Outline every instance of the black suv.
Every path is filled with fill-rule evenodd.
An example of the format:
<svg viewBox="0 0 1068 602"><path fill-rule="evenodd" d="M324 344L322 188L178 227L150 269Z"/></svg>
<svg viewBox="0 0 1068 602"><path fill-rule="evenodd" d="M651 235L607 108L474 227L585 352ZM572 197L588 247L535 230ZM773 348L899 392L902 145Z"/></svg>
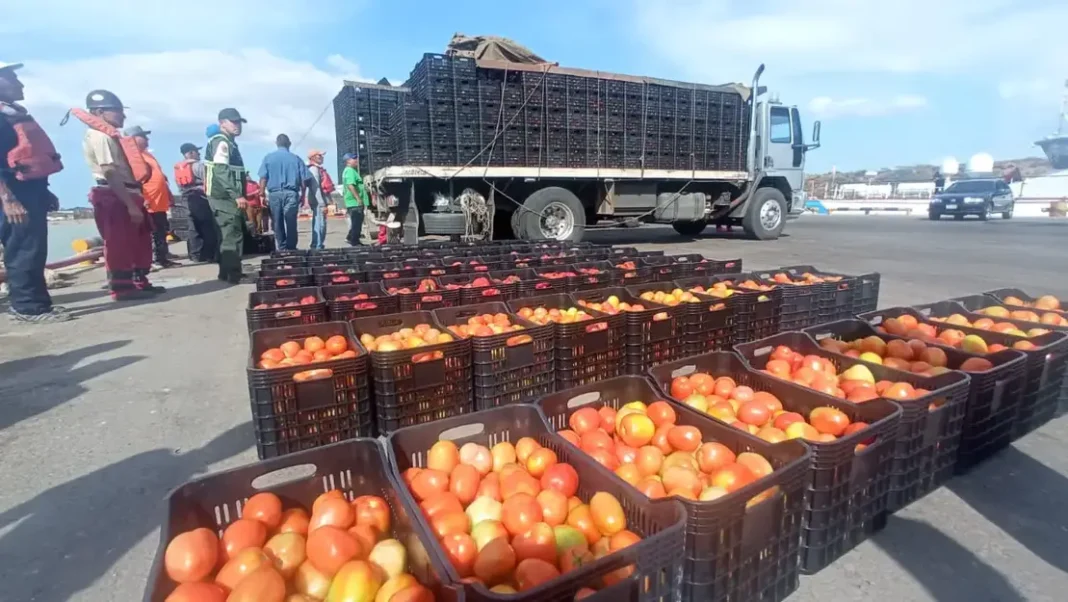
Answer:
<svg viewBox="0 0 1068 602"><path fill-rule="evenodd" d="M929 205L929 219L937 220L944 215L952 215L959 221L967 215L976 215L982 220L986 220L996 213L1000 213L1005 220L1012 217L1015 203L1011 189L1002 179L973 179L957 181L933 197Z"/></svg>

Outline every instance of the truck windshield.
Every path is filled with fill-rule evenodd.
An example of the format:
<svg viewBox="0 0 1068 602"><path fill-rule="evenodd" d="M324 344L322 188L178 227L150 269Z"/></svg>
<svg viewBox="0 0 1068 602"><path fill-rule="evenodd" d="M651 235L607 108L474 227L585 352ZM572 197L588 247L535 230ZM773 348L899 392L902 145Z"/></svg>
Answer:
<svg viewBox="0 0 1068 602"><path fill-rule="evenodd" d="M994 190L996 186L996 181L990 180L971 180L965 181L955 182L944 191L946 193L973 193L990 192Z"/></svg>

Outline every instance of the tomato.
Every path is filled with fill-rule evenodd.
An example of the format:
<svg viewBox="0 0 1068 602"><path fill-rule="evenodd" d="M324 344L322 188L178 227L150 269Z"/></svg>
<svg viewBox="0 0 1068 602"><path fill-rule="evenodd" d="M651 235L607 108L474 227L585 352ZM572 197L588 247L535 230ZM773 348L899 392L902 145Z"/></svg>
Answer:
<svg viewBox="0 0 1068 602"><path fill-rule="evenodd" d="M581 436L599 428L601 424L601 416L596 409L589 407L585 407L578 410L571 415L568 420L568 424L572 430Z"/></svg>
<svg viewBox="0 0 1068 602"><path fill-rule="evenodd" d="M268 529L273 530L278 528L282 520L282 503L278 496L272 493L267 492L263 492L255 495L248 499L242 509L242 517L257 520L263 523Z"/></svg>
<svg viewBox="0 0 1068 602"><path fill-rule="evenodd" d="M461 504L465 506L473 501L477 495L481 479L481 475L475 467L465 464L460 464L455 467L450 476L450 491L458 499Z"/></svg>
<svg viewBox="0 0 1068 602"><path fill-rule="evenodd" d="M752 388L747 386L738 386L731 391L730 398L743 403L753 400L754 396L754 392Z"/></svg>
<svg viewBox="0 0 1068 602"><path fill-rule="evenodd" d="M459 450L454 442L446 440L442 440L435 443L430 449L427 455L427 468L449 474L456 465L460 463Z"/></svg>
<svg viewBox="0 0 1068 602"><path fill-rule="evenodd" d="M428 519L432 519L440 515L456 512L464 512L464 506L456 495L450 492L447 492L426 500L420 503L420 507Z"/></svg>
<svg viewBox="0 0 1068 602"><path fill-rule="evenodd" d="M672 424L665 424L657 428L650 442L651 445L659 449L662 453L666 455L675 451L669 442L667 436L668 432L675 426Z"/></svg>
<svg viewBox="0 0 1068 602"><path fill-rule="evenodd" d="M684 399L695 393L695 388L687 376L681 376L673 379L670 385L670 392L671 396L677 399Z"/></svg>
<svg viewBox="0 0 1068 602"><path fill-rule="evenodd" d="M310 597L317 600L321 600L325 598L329 591L331 579L320 571L309 561L305 561L297 570L292 581L294 589L296 592Z"/></svg>
<svg viewBox="0 0 1068 602"><path fill-rule="evenodd" d="M388 602L395 594L419 584L415 577L409 574L405 573L389 579L383 583L375 597L375 600L381 602Z"/></svg>
<svg viewBox="0 0 1068 602"><path fill-rule="evenodd" d="M491 451L484 446L471 442L463 445L460 450L460 463L476 468L480 476L488 474L493 468L493 457Z"/></svg>
<svg viewBox="0 0 1068 602"><path fill-rule="evenodd" d="M537 523L526 532L513 538L511 543L519 562L529 558L537 558L555 564L557 560L557 549L555 539L555 533L552 527L545 523Z"/></svg>
<svg viewBox="0 0 1068 602"><path fill-rule="evenodd" d="M579 601L594 595L598 592L590 588L586 588L584 587L576 592L574 599L575 602Z"/></svg>
<svg viewBox="0 0 1068 602"><path fill-rule="evenodd" d="M288 341L279 346L280 349L286 358L294 358L297 354L303 350L303 349L300 343L293 341Z"/></svg>
<svg viewBox="0 0 1068 602"><path fill-rule="evenodd" d="M643 477L638 467L634 463L622 464L616 469L615 474L621 479L633 486L636 486L637 484Z"/></svg>
<svg viewBox="0 0 1068 602"><path fill-rule="evenodd" d="M332 354L337 355L347 351L349 346L346 337L339 335L335 335L327 339L325 343L325 349Z"/></svg>
<svg viewBox="0 0 1068 602"><path fill-rule="evenodd" d="M600 533L605 536L611 536L623 530L627 524L623 509L619 501L609 493L603 492L597 492L591 499L589 507L593 522Z"/></svg>
<svg viewBox="0 0 1068 602"><path fill-rule="evenodd" d="M273 563L276 569L287 579L291 577L306 558L306 545L304 536L294 533L280 533L271 538L264 547L263 551Z"/></svg>
<svg viewBox="0 0 1068 602"><path fill-rule="evenodd" d="M489 587L509 580L516 566L517 560L515 552L506 538L497 538L487 543L478 553L474 565L474 575Z"/></svg>
<svg viewBox="0 0 1068 602"><path fill-rule="evenodd" d="M526 532L535 524L543 521L542 510L535 497L526 493L518 493L506 499L502 505L501 522L513 537Z"/></svg>
<svg viewBox="0 0 1068 602"><path fill-rule="evenodd" d="M326 599L330 602L373 602L376 594L384 580L384 576L368 562L360 560L354 560L346 563L340 567L331 583L330 589Z"/></svg>
<svg viewBox="0 0 1068 602"><path fill-rule="evenodd" d="M319 495L313 503L312 508L312 514L314 514L318 509L323 501L330 499L345 499L344 493L339 490L335 489Z"/></svg>
<svg viewBox="0 0 1068 602"><path fill-rule="evenodd" d="M458 533L466 533L471 529L470 519L467 514L462 512L453 512L436 515L431 521L431 527L439 539L451 534Z"/></svg>
<svg viewBox="0 0 1068 602"><path fill-rule="evenodd" d="M637 456L635 460L635 464L641 476L649 476L659 474L664 458L664 454L656 447L648 445L638 450Z"/></svg>
<svg viewBox="0 0 1068 602"><path fill-rule="evenodd" d="M352 504L354 511L356 525L370 525L380 534L386 534L390 532L391 524L391 510L386 500L378 496L370 495L356 497Z"/></svg>
<svg viewBox="0 0 1068 602"><path fill-rule="evenodd" d="M609 548L612 552L620 550L633 545L641 541L641 537L629 530L625 530L617 533L610 538L609 543Z"/></svg>
<svg viewBox="0 0 1068 602"><path fill-rule="evenodd" d="M207 577L214 569L218 563L220 546L218 538L211 530L204 528L200 528L181 533L173 538L166 548L164 561L166 574L174 581L180 583L200 581Z"/></svg>
<svg viewBox="0 0 1068 602"><path fill-rule="evenodd" d="M474 572L474 563L478 552L475 540L468 533L456 533L445 536L440 542L445 551L446 556L461 578L472 576Z"/></svg>
<svg viewBox="0 0 1068 602"><path fill-rule="evenodd" d="M325 350L325 341L321 337L313 336L305 339L303 346L304 350L313 353L321 350Z"/></svg>
<svg viewBox="0 0 1068 602"><path fill-rule="evenodd" d="M223 548L228 559L232 558L239 552L247 548L260 548L265 544L267 537L267 527L262 523L252 519L241 518L231 523L224 531L222 538Z"/></svg>
<svg viewBox="0 0 1068 602"><path fill-rule="evenodd" d="M821 433L837 436L841 436L849 425L850 421L847 415L840 410L830 407L820 407L813 409L809 416L809 422L813 426Z"/></svg>
<svg viewBox="0 0 1068 602"><path fill-rule="evenodd" d="M737 385L733 379L729 377L722 377L715 380L713 391L716 395L725 398L729 398L731 394Z"/></svg>
<svg viewBox="0 0 1068 602"><path fill-rule="evenodd" d="M589 453L597 449L605 449L612 450L614 446L611 436L601 430L594 430L581 435L581 449Z"/></svg>
<svg viewBox="0 0 1068 602"><path fill-rule="evenodd" d="M765 457L759 454L750 452L743 452L737 456L737 463L742 466L748 468L755 478L761 478L769 475L774 471L773 467Z"/></svg>
<svg viewBox="0 0 1068 602"><path fill-rule="evenodd" d="M747 424L758 426L763 426L769 422L772 418L772 413L765 402L754 399L741 403L737 413L737 419Z"/></svg>
<svg viewBox="0 0 1068 602"><path fill-rule="evenodd" d="M557 434L564 438L568 442L577 447L581 447L581 439L579 435L573 431L569 429L565 429L557 432Z"/></svg>
<svg viewBox="0 0 1068 602"><path fill-rule="evenodd" d="M564 524L566 522L568 511L568 496L556 489L543 488L543 490L535 497L541 507L544 522L553 527Z"/></svg>
<svg viewBox="0 0 1068 602"><path fill-rule="evenodd" d="M354 537L359 542L361 550L371 550L379 540L381 534L374 527L369 524L357 524L349 529L348 533Z"/></svg>
<svg viewBox="0 0 1068 602"><path fill-rule="evenodd" d="M621 568L606 574L602 577L603 581L606 587L610 587L630 577L634 572L634 565L628 565L628 566Z"/></svg>
<svg viewBox="0 0 1068 602"><path fill-rule="evenodd" d="M313 512L309 525L309 532L313 532L323 526L332 526L347 530L355 523L355 514L352 507L348 501L343 498L339 499L333 498L322 501L317 511Z"/></svg>
<svg viewBox="0 0 1068 602"><path fill-rule="evenodd" d="M200 582L190 582L186 583L180 583L176 589L166 598L164 602L225 602L228 594L226 589L217 584Z"/></svg>
<svg viewBox="0 0 1068 602"><path fill-rule="evenodd" d="M649 416L635 412L624 416L620 421L619 427L617 431L619 437L626 445L637 448L645 445L649 443L657 430L653 420Z"/></svg>
<svg viewBox="0 0 1068 602"><path fill-rule="evenodd" d="M673 426L668 430L667 435L668 444L676 450L686 452L694 452L700 447L702 438L700 430L695 427L689 426Z"/></svg>
<svg viewBox="0 0 1068 602"><path fill-rule="evenodd" d="M388 600L388 602L435 602L435 598L433 592L423 585L417 583L393 594Z"/></svg>
<svg viewBox="0 0 1068 602"><path fill-rule="evenodd" d="M603 406L597 410L601 420L600 427L609 434L613 434L615 429L617 411L609 406Z"/></svg>
<svg viewBox="0 0 1068 602"><path fill-rule="evenodd" d="M584 504L574 508L568 514L567 525L572 527L583 533L586 538L588 544L593 545L602 538L602 534L596 526L592 517L590 506Z"/></svg>
<svg viewBox="0 0 1068 602"><path fill-rule="evenodd" d="M270 560L260 548L246 548L236 554L224 564L215 577L215 582L231 590L248 575L257 570L262 566L271 564Z"/></svg>
<svg viewBox="0 0 1068 602"><path fill-rule="evenodd" d="M307 558L317 570L331 579L345 563L356 558L365 557L370 550L362 550L359 543L354 536L344 530L334 526L324 526L311 532L307 540L306 547Z"/></svg>
<svg viewBox="0 0 1068 602"><path fill-rule="evenodd" d="M558 463L557 454L550 449L544 447L531 453L526 462L526 467L530 474L535 478L540 478L548 468Z"/></svg>
<svg viewBox="0 0 1068 602"><path fill-rule="evenodd" d="M733 451L721 443L715 442L709 442L703 444L697 451L696 456L700 470L709 474L713 473L735 462L736 456Z"/></svg>
<svg viewBox="0 0 1068 602"><path fill-rule="evenodd" d="M500 442L493 446L491 450L492 464L492 472L499 472L505 465L515 463L517 460L515 447L510 442Z"/></svg>
<svg viewBox="0 0 1068 602"><path fill-rule="evenodd" d="M719 470L712 475L711 485L715 487L719 487L730 493L743 487L753 481L755 477L751 471L746 467L739 464L731 464Z"/></svg>
<svg viewBox="0 0 1068 602"><path fill-rule="evenodd" d="M227 598L227 602L284 602L286 591L286 585L285 580L279 572L269 565L264 565L240 581L232 590Z"/></svg>
<svg viewBox="0 0 1068 602"><path fill-rule="evenodd" d="M690 468L681 466L668 466L663 470L662 477L663 486L667 491L669 495L684 491L688 492L694 496L698 495L703 487L700 479L696 471Z"/></svg>
<svg viewBox="0 0 1068 602"><path fill-rule="evenodd" d="M772 394L764 391L754 392L753 401L759 402L765 405L772 414L783 410L783 406L780 400Z"/></svg>
<svg viewBox="0 0 1068 602"><path fill-rule="evenodd" d="M520 592L529 590L560 576L559 570L552 564L544 560L534 558L530 558L525 560L520 561L515 570L515 580Z"/></svg>
<svg viewBox="0 0 1068 602"><path fill-rule="evenodd" d="M434 469L426 469L416 474L412 481L411 488L412 493L418 501L429 499L446 492L449 486L449 473Z"/></svg>
<svg viewBox="0 0 1068 602"><path fill-rule="evenodd" d="M585 541L583 546L573 546L566 549L559 555L559 566L562 573L566 573L579 568L594 561L594 557L591 551L585 547Z"/></svg>
<svg viewBox="0 0 1068 602"><path fill-rule="evenodd" d="M404 483L410 488L415 476L424 470L423 468L415 467L410 467L403 472L401 476Z"/></svg>
<svg viewBox="0 0 1068 602"><path fill-rule="evenodd" d="M590 452L587 452L590 457L609 470L614 472L620 466L618 459L614 453L606 449L596 449Z"/></svg>
<svg viewBox="0 0 1068 602"><path fill-rule="evenodd" d="M493 472L482 479L477 492L476 497L488 497L497 501L502 501L500 482L500 478L497 473Z"/></svg>
<svg viewBox="0 0 1068 602"><path fill-rule="evenodd" d="M281 520L278 529L278 533L288 533L290 532L297 533L303 536L307 535L310 522L310 518L307 512L301 508L295 508L284 511L281 516Z"/></svg>
<svg viewBox="0 0 1068 602"><path fill-rule="evenodd" d="M651 477L645 477L634 486L647 497L651 499L659 499L667 496L667 492L661 481Z"/></svg>
<svg viewBox="0 0 1068 602"><path fill-rule="evenodd" d="M519 463L523 464L533 452L542 446L532 438L528 437L523 437L515 444L516 456Z"/></svg>
<svg viewBox="0 0 1068 602"><path fill-rule="evenodd" d="M665 424L673 424L677 421L677 416L675 411L668 402L662 400L651 403L647 410L647 414L657 428ZM690 395L686 395L678 399L684 399Z"/></svg>
<svg viewBox="0 0 1068 602"><path fill-rule="evenodd" d="M515 496L521 494L525 494L534 497L540 492L541 488L539 481L526 472L521 469L517 469L511 473L501 477L501 483L500 488L502 501L506 501Z"/></svg>

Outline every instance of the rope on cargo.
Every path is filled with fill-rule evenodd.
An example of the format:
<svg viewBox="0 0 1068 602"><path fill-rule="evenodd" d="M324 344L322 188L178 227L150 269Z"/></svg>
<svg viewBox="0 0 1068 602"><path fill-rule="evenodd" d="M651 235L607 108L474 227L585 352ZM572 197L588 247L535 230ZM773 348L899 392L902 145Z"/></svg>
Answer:
<svg viewBox="0 0 1068 602"><path fill-rule="evenodd" d="M294 145L295 147L299 147L314 128L325 115L332 105L332 101L329 101L319 115L307 129Z"/></svg>

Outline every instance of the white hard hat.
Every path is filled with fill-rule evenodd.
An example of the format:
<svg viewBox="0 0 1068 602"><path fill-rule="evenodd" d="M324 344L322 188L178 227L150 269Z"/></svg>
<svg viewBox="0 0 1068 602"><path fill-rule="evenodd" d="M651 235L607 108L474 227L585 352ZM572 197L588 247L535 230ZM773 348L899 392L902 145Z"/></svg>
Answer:
<svg viewBox="0 0 1068 602"><path fill-rule="evenodd" d="M11 71L15 71L23 67L23 63L7 63L0 60L0 71L8 70Z"/></svg>

